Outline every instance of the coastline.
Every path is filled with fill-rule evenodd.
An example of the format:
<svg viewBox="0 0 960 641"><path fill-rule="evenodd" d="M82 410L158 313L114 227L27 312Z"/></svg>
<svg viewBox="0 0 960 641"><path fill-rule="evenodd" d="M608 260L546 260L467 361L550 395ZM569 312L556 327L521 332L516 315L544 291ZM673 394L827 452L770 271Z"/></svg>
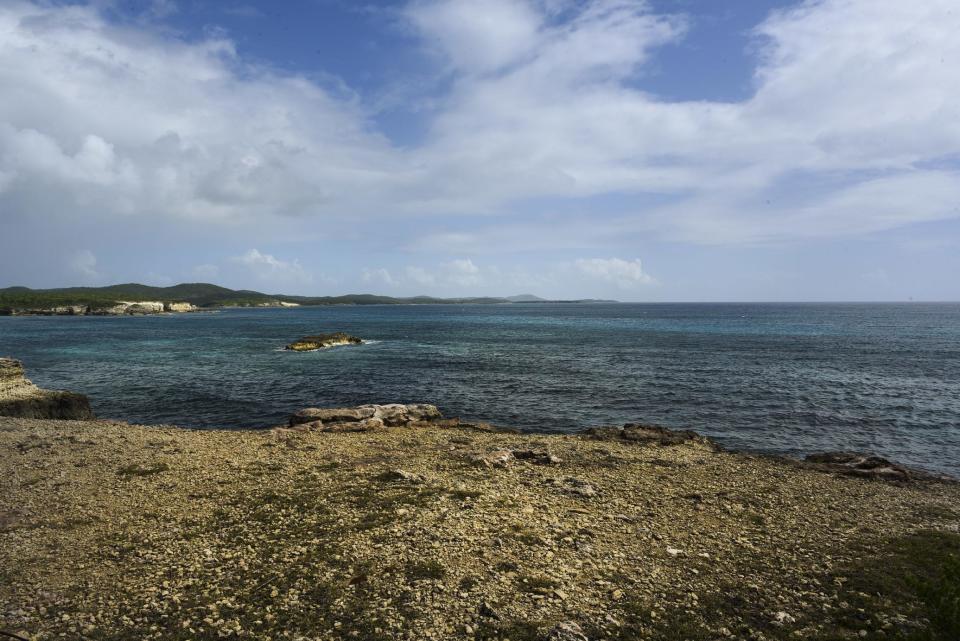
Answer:
<svg viewBox="0 0 960 641"><path fill-rule="evenodd" d="M33 638L158 639L256 638L553 639L605 638L804 639L862 638L861 631L890 638L930 626L929 612L900 585L874 584L894 568L927 568L925 558L904 556L904 549L954 549L960 536L960 484L930 480L899 482L847 476L766 457L721 450L702 437L636 441L592 435L516 434L446 421L357 432L302 430L191 430L169 426L140 426L111 421L66 421L0 418L0 467L5 488L0 499L0 628Z"/></svg>

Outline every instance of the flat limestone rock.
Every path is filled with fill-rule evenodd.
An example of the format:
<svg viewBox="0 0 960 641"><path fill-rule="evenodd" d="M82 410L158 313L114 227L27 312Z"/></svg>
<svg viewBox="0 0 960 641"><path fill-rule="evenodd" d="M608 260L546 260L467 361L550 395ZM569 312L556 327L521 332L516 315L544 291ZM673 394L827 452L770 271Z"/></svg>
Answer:
<svg viewBox="0 0 960 641"><path fill-rule="evenodd" d="M370 431L387 426L408 426L428 424L442 426L443 420L442 414L436 406L428 404L388 404L384 405L367 405L350 408L308 408L298 411L288 419L289 428L302 428L307 431L342 432L353 432Z"/></svg>
<svg viewBox="0 0 960 641"><path fill-rule="evenodd" d="M600 427L590 428L580 433L583 437L595 440L622 441L641 443L659 444L663 446L676 445L692 442L710 444L708 439L691 430L672 430L661 426L630 423L625 425L621 428L617 427Z"/></svg>
<svg viewBox="0 0 960 641"><path fill-rule="evenodd" d="M35 385L25 377L23 365L20 361L10 358L0 358L0 416L9 416L23 418L78 420L90 420L95 418L86 396L72 392L44 390Z"/></svg>
<svg viewBox="0 0 960 641"><path fill-rule="evenodd" d="M374 416L375 410L372 406L357 408L307 408L299 411L290 417L289 422L290 426L318 421L323 422L336 422L359 421Z"/></svg>
<svg viewBox="0 0 960 641"><path fill-rule="evenodd" d="M314 351L330 347L341 345L362 344L362 339L342 332L337 332L306 336L285 346L285 350L302 352L307 351Z"/></svg>
<svg viewBox="0 0 960 641"><path fill-rule="evenodd" d="M902 481L908 481L915 475L919 476L923 475L881 457L866 454L850 452L822 452L808 455L804 461L824 469L854 476Z"/></svg>

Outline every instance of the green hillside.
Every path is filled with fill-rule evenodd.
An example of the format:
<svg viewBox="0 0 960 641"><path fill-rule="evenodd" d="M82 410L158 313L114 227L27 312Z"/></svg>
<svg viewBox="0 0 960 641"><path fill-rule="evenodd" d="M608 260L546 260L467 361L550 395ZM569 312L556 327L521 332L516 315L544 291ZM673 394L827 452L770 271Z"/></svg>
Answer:
<svg viewBox="0 0 960 641"><path fill-rule="evenodd" d="M134 283L127 283L100 287L78 287L47 289L35 289L19 286L0 289L0 313L16 310L42 309L70 305L86 305L96 308L109 307L121 301L142 301L185 302L206 308L267 305L283 302L295 303L306 306L326 305L443 304L506 304L514 302L551 302L529 295L510 298L488 297L439 298L423 296L401 298L368 294L354 294L314 297L264 293L248 290L234 290L207 283L184 283L168 287L156 287ZM595 302L591 301L562 301L567 302Z"/></svg>
<svg viewBox="0 0 960 641"><path fill-rule="evenodd" d="M202 307L253 306L276 303L280 301L308 305L432 304L491 304L509 302L501 298L466 298L444 299L428 297L397 298L367 294L356 294L316 297L269 294L247 290L234 290L207 283L185 283L167 287L156 287L133 283L127 283L102 287L79 287L48 289L34 289L18 286L0 289L0 310L42 308L72 305L88 305L96 307L107 307L121 301L144 301L187 302Z"/></svg>

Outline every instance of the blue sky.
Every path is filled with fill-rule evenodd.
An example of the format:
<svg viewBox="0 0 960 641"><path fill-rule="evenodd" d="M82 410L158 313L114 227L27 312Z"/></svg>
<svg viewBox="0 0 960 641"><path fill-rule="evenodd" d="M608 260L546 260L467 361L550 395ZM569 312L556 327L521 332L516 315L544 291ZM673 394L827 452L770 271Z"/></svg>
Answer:
<svg viewBox="0 0 960 641"><path fill-rule="evenodd" d="M205 0L3 1L0 14L0 285L50 286L201 281L273 292L316 294L370 292L394 295L503 295L530 292L549 297L610 297L622 300L960 300L960 93L955 70L960 67L960 14L951 0L929 0L916 6L890 0L755 1L657 0L455 0L228 2Z"/></svg>

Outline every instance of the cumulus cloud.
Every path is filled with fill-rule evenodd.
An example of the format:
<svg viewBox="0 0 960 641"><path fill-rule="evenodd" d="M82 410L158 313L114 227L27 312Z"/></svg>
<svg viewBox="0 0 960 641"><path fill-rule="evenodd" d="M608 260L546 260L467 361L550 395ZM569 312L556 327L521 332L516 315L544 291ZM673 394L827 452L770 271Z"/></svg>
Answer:
<svg viewBox="0 0 960 641"><path fill-rule="evenodd" d="M575 268L582 274L591 278L612 283L623 289L629 289L642 285L654 284L656 280L644 271L640 259L626 260L619 258L592 258L590 259L579 259L574 262Z"/></svg>
<svg viewBox="0 0 960 641"><path fill-rule="evenodd" d="M472 286L482 283L482 277L480 273L480 268L469 259L456 259L444 265L446 279L455 285L466 286Z"/></svg>
<svg viewBox="0 0 960 641"><path fill-rule="evenodd" d="M409 289L416 287L440 287L446 290L455 291L464 288L468 289L485 283L483 270L470 259L455 259L430 268L413 265L405 267L396 274L385 268L364 268L361 273L361 282Z"/></svg>
<svg viewBox="0 0 960 641"><path fill-rule="evenodd" d="M220 270L219 266L212 264L202 264L193 267L190 273L194 277L202 281L214 281L220 276Z"/></svg>
<svg viewBox="0 0 960 641"><path fill-rule="evenodd" d="M379 268L371 269L367 268L362 271L361 276L361 280L365 283L372 283L388 285L394 285L396 281L388 269L384 268Z"/></svg>
<svg viewBox="0 0 960 641"><path fill-rule="evenodd" d="M0 207L50 215L62 210L65 204L81 215L104 214L194 218L209 220L254 218L265 215L321 215L348 201L352 210L362 209L364 197L393 182L399 166L386 140L370 130L361 110L349 96L336 96L304 78L282 74L239 60L230 41L218 37L194 43L168 37L142 26L113 24L93 7L12 1L0 7L0 84L5 98L0 103ZM169 10L173 3L157 3L158 10Z"/></svg>
<svg viewBox="0 0 960 641"><path fill-rule="evenodd" d="M312 275L306 272L298 261L283 261L269 254L262 253L254 247L243 254L232 259L236 263L245 267L261 281L277 284L289 284L308 283L313 280Z"/></svg>
<svg viewBox="0 0 960 641"><path fill-rule="evenodd" d="M758 60L755 95L741 103L663 101L632 88L630 81L658 46L684 37L683 21L653 14L645 2L601 0L587 3L567 22L537 28L530 50L481 76L464 67L445 110L438 114L424 158L435 158L443 180L436 196L450 207L495 209L529 196L587 197L607 193L657 193L675 196L676 206L633 210L621 229L645 228L662 237L700 243L774 242L810 235L817 222L793 215L799 209L832 221L821 234L835 236L887 229L927 220L960 216L960 212L939 198L914 197L909 206L899 202L896 215L875 191L856 213L845 207L841 195L877 178L921 182L927 180L925 164L960 152L960 95L950 77L960 62L960 44L953 36L960 22L950 0L932 0L916 10L893 0L831 0L801 3L793 10L776 12L756 29ZM446 42L429 22L417 21L428 43ZM448 46L448 56L459 61L460 43ZM442 3L450 11L467 11L454 1ZM960 175L952 168L943 172L956 184ZM537 6L518 0L513 5Z"/></svg>
<svg viewBox="0 0 960 641"><path fill-rule="evenodd" d="M407 266L404 271L405 276L408 281L421 286L433 286L436 282L436 277L426 269L416 266Z"/></svg>
<svg viewBox="0 0 960 641"><path fill-rule="evenodd" d="M742 102L666 101L637 89L659 47L683 40L688 29L683 18L658 14L644 0L589 0L577 3L536 0L414 0L401 12L426 50L441 57L447 77L440 95L431 96L424 139L405 148L394 145L367 119L371 106L342 86L334 89L244 60L224 36L189 42L144 25L111 23L95 6L11 0L0 6L0 215L19 218L99 220L121 217L201 221L261 230L280 217L328 217L363 221L386 216L500 214L496 232L474 225L469 235L432 226L434 236L468 239L453 249L461 256L472 239L509 236L513 225L567 247L583 237L583 224L557 228L528 216L535 199L657 194L668 198L670 205L624 207L616 219L597 212L580 218L617 233L703 244L771 243L800 238L854 235L959 217L960 95L954 77L960 65L960 15L953 0L930 0L909 5L897 0L810 0L774 14L757 27L755 92ZM454 262L434 278L472 283L483 275ZM158 15L177 7L173 2L156 2ZM260 262L266 273L297 273Z"/></svg>
<svg viewBox="0 0 960 641"><path fill-rule="evenodd" d="M101 279L101 275L97 269L97 258L92 251L85 249L75 252L69 259L68 266L73 275L80 278L83 282L90 283L96 282Z"/></svg>

